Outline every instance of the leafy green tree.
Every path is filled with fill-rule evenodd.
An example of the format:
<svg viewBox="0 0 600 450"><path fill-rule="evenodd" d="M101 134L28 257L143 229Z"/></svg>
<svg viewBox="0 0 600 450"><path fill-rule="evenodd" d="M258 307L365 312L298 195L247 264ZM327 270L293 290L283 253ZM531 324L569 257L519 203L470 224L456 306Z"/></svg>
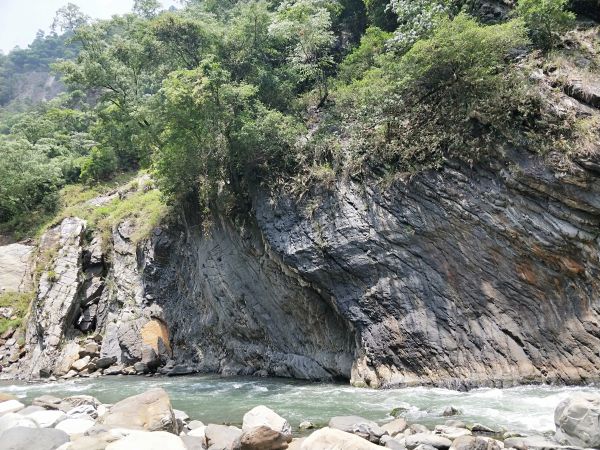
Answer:
<svg viewBox="0 0 600 450"><path fill-rule="evenodd" d="M93 147L88 157L85 158L81 166L81 179L84 181L98 181L112 178L115 174L118 166L115 151L110 147Z"/></svg>
<svg viewBox="0 0 600 450"><path fill-rule="evenodd" d="M565 10L569 0L519 0L515 9L515 14L523 19L529 31L529 36L535 45L544 50L548 50L555 46L560 40L560 33L566 30L573 24L575 17L573 13Z"/></svg>
<svg viewBox="0 0 600 450"><path fill-rule="evenodd" d="M368 18L371 25L386 31L394 31L396 28L398 23L398 19L396 15L389 6L390 0L364 0Z"/></svg>
<svg viewBox="0 0 600 450"><path fill-rule="evenodd" d="M63 183L61 171L58 165L32 144L23 139L12 140L4 137L0 142L2 146L2 158L0 158L0 198L0 223L16 219L25 214L30 214L39 209L50 211L56 207L58 190Z"/></svg>
<svg viewBox="0 0 600 450"><path fill-rule="evenodd" d="M348 83L354 80L359 79L372 67L375 65L377 59L385 53L385 49L386 43L392 38L392 33L387 32L375 27L369 27L361 38L360 45L347 55L340 65L338 79L343 82Z"/></svg>
<svg viewBox="0 0 600 450"><path fill-rule="evenodd" d="M72 3L68 3L66 6L59 8L56 14L51 28L54 31L59 30L63 32L72 32L79 27L88 23L90 19L89 16L85 15L78 6Z"/></svg>
<svg viewBox="0 0 600 450"><path fill-rule="evenodd" d="M197 67L202 59L203 55L208 54L212 50L215 40L211 30L203 23L193 19L187 18L171 13L167 13L152 22L152 31L157 40L164 45L166 51L176 56L180 62L180 66L190 69Z"/></svg>
<svg viewBox="0 0 600 450"><path fill-rule="evenodd" d="M144 18L152 18L156 16L161 7L161 3L157 0L134 0L133 12L136 14Z"/></svg>
<svg viewBox="0 0 600 450"><path fill-rule="evenodd" d="M289 61L293 70L297 72L303 81L316 85L319 92L320 100L319 104L323 104L328 95L328 74L332 69L334 62L332 52L336 39L332 29L332 16L339 6L339 2L326 0L284 0L277 9L276 17L269 30L273 35L286 41L289 45Z"/></svg>
<svg viewBox="0 0 600 450"><path fill-rule="evenodd" d="M483 26L465 14L460 14L453 19L441 19L431 37L417 42L401 58L392 53L380 59L377 66L369 71L363 78L342 89L339 96L339 107L344 116L359 125L353 130L359 145L378 150L375 156L372 152L367 156L375 162L393 162L408 170L437 167L445 154L469 160L489 151L496 145L491 137L502 135L507 139L517 138L523 122L519 117L518 105L522 102L521 82L506 60L512 49L528 44L525 28L521 21L512 21L499 25Z"/></svg>

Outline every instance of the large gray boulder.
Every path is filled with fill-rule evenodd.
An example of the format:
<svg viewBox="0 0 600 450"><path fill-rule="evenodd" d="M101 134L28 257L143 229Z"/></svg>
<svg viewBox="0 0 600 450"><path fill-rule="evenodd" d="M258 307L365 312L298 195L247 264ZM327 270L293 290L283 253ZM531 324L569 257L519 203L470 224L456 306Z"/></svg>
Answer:
<svg viewBox="0 0 600 450"><path fill-rule="evenodd" d="M205 430L206 441L209 449L214 450L240 450L240 439L242 435L242 430L233 426L209 424Z"/></svg>
<svg viewBox="0 0 600 450"><path fill-rule="evenodd" d="M58 448L69 441L69 436L65 433L59 430L48 428L40 428L14 427L0 434L0 450L54 450Z"/></svg>
<svg viewBox="0 0 600 450"><path fill-rule="evenodd" d="M266 426L260 426L243 432L240 441L240 446L241 450L284 450L288 449L288 443L291 442L292 438L290 434L283 434Z"/></svg>
<svg viewBox="0 0 600 450"><path fill-rule="evenodd" d="M424 445L433 447L440 450L444 450L449 449L453 442L448 439L431 433L418 433L411 435L407 436L405 440L406 447L410 450L416 449L419 445Z"/></svg>
<svg viewBox="0 0 600 450"><path fill-rule="evenodd" d="M485 437L473 436L466 435L457 438L453 441L452 445L449 450L500 450L503 448L499 442L493 439ZM509 445L505 445L506 448L512 447ZM520 445L518 448L522 448Z"/></svg>
<svg viewBox="0 0 600 450"><path fill-rule="evenodd" d="M243 420L242 430L246 432L258 427L265 426L282 434L291 436L292 432L292 429L288 421L264 405L260 405L251 410L244 415Z"/></svg>
<svg viewBox="0 0 600 450"><path fill-rule="evenodd" d="M122 439L110 444L106 448L106 450L187 450L187 449L181 438L170 433L162 431L156 432L135 432L130 434Z"/></svg>
<svg viewBox="0 0 600 450"><path fill-rule="evenodd" d="M600 447L600 395L588 393L590 394L581 394L567 398L560 403L555 410L554 419L556 427L556 439L562 443L586 447L596 448Z"/></svg>
<svg viewBox="0 0 600 450"><path fill-rule="evenodd" d="M113 405L105 415L101 418L99 422L105 425L135 429L141 429L149 431L166 431L177 434L178 430L177 422L167 392L160 388L157 388L125 399Z"/></svg>
<svg viewBox="0 0 600 450"><path fill-rule="evenodd" d="M330 418L329 427L333 429L337 429L345 432L354 434L375 443L379 442L382 436L388 434L388 432L379 427L377 423L358 416L339 416Z"/></svg>
<svg viewBox="0 0 600 450"><path fill-rule="evenodd" d="M14 413L8 413L0 416L0 435L7 430L18 427L25 428L40 428L37 422L31 418Z"/></svg>
<svg viewBox="0 0 600 450"><path fill-rule="evenodd" d="M304 440L300 448L302 450L381 450L381 447L362 438L354 434L343 431L335 428L326 427L314 432Z"/></svg>

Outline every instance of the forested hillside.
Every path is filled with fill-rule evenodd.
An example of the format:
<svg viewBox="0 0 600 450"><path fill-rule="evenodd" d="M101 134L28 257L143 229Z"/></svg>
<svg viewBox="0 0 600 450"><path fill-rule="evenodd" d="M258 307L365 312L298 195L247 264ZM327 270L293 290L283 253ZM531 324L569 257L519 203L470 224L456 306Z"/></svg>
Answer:
<svg viewBox="0 0 600 450"><path fill-rule="evenodd" d="M0 59L0 142L3 156L0 161L0 221L3 232L21 237L33 234L61 208L60 191L64 186L105 182L122 173L148 169L158 183L164 202L190 202L204 212L218 204L222 210L241 211L248 208L248 195L257 185L284 186L298 193L311 182L325 182L344 177L392 177L440 167L447 158L474 162L511 147L542 154L559 151L566 156L597 149L597 116L562 111L553 105L552 89L561 89L563 80L557 76L551 88L543 87L531 73L548 74L577 71L584 83L599 72L598 42L594 23L584 14L594 15L596 0L519 0L513 9L501 3L460 0L248 0L234 1L188 0L180 10L161 11L156 0L136 0L133 13L103 21L92 21L71 4L58 11L51 34L40 34L26 50L17 49ZM19 79L34 72L48 73L50 69L61 78L66 90L50 100L21 99ZM581 62L580 66L566 67L572 59Z"/></svg>

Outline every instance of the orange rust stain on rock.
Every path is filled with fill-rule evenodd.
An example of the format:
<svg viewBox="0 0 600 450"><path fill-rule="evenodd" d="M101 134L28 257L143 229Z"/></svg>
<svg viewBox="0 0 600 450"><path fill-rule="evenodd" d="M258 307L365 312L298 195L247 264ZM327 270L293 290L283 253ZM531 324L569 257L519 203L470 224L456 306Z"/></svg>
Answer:
<svg viewBox="0 0 600 450"><path fill-rule="evenodd" d="M576 275L583 273L585 270L584 266L579 263L573 259L568 257L565 257L560 260L562 266L569 272Z"/></svg>
<svg viewBox="0 0 600 450"><path fill-rule="evenodd" d="M169 334L169 332L167 327L161 320L152 320L147 322L141 330L142 342L147 345L151 346L158 355L159 353L159 339L162 340L169 353L171 353Z"/></svg>
<svg viewBox="0 0 600 450"><path fill-rule="evenodd" d="M527 282L531 284L536 284L537 280L537 278L534 272L529 265L525 263L521 263L517 265L518 274L520 278Z"/></svg>

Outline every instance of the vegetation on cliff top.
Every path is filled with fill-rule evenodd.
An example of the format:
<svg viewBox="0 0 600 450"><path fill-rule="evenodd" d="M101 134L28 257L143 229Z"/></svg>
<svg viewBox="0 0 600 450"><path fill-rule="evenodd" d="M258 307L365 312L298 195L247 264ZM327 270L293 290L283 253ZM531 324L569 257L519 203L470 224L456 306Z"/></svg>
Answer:
<svg viewBox="0 0 600 450"><path fill-rule="evenodd" d="M155 222L165 211L155 191L134 195L131 204L110 204L92 210L61 204L60 190L65 198L121 173L151 170L165 199L195 203L202 212L227 198L232 208L245 207L253 187L288 179L302 179L298 174L332 177L358 171L414 172L439 167L448 156L474 162L510 145L542 153L552 150L572 151L583 134L596 133L574 116L553 111L529 78L528 60L554 60L562 52L560 35L575 25L566 0L520 0L512 15L495 24L475 15L474 3L460 0L245 0L226 2L188 0L180 10L162 11L155 0L136 0L133 13L93 23L72 4L58 11L53 34L39 35L30 47L0 57L0 142L4 157L0 159L0 225L4 231L33 229L38 217L78 213L98 227L134 215L138 204ZM61 76L68 90L53 100L35 105L19 103L12 81L19 72L49 65Z"/></svg>

